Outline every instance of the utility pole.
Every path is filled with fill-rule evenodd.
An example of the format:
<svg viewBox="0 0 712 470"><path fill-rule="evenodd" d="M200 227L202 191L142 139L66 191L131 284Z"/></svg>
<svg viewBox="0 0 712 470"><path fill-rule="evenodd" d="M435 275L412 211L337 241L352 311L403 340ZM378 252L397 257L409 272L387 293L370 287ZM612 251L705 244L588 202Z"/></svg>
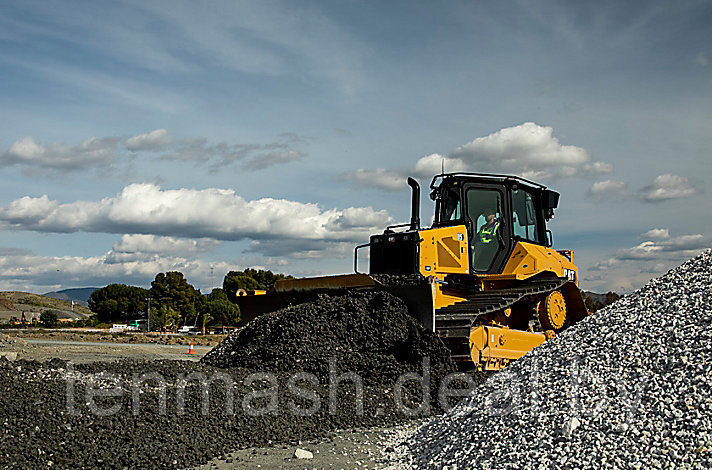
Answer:
<svg viewBox="0 0 712 470"><path fill-rule="evenodd" d="M151 298L149 297L145 299L148 303L147 308L147 332L150 332L150 304Z"/></svg>

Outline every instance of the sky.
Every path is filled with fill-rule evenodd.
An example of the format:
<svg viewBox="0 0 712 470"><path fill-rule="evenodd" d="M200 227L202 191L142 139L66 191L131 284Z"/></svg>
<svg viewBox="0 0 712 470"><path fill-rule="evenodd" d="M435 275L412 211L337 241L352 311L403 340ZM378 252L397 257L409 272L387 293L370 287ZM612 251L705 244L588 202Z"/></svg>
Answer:
<svg viewBox="0 0 712 470"><path fill-rule="evenodd" d="M204 292L221 285L227 271L255 267L301 276L352 272L354 247L391 224L410 220L410 191L405 178L414 176L424 189L444 165L445 170L512 174L533 179L561 193L560 205L550 225L556 249L573 249L583 290L628 293L712 245L712 193L706 185L712 173L712 2L704 0L667 2L475 1L431 2L397 1L145 1L97 2L24 0L0 5L0 289L37 292L121 283L148 287L157 273L177 270ZM432 221L433 204L422 191L421 220Z"/></svg>

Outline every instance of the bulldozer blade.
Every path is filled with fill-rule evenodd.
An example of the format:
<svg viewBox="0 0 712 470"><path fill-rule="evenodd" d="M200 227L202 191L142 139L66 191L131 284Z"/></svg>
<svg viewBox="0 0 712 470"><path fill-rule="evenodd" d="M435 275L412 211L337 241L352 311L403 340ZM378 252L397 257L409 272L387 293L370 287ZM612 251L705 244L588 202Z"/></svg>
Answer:
<svg viewBox="0 0 712 470"><path fill-rule="evenodd" d="M372 277L364 274L345 275L285 280L281 280L276 283L275 290L264 295L246 295L237 297L237 302L241 311L241 324L245 324L260 315L294 305L314 300L318 294L337 295L342 295L352 290L375 290L387 292L399 298L406 304L409 314L421 323L427 329L434 331L435 321L434 301L435 297L435 284L431 281L426 283L395 285L385 285Z"/></svg>
<svg viewBox="0 0 712 470"><path fill-rule="evenodd" d="M293 292L336 289L376 286L379 283L370 276L363 274L349 274L343 275L325 276L295 279L286 279L280 280L275 283L275 292Z"/></svg>

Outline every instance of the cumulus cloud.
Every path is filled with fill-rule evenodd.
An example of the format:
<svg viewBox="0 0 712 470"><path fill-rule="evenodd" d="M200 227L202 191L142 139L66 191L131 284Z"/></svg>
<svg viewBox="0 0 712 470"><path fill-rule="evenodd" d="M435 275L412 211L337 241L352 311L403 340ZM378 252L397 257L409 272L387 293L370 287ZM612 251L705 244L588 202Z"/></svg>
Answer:
<svg viewBox="0 0 712 470"><path fill-rule="evenodd" d="M116 255L122 255L112 250L102 255L89 257L61 256L40 256L19 251L15 253L0 253L0 270L3 274L0 284L0 289L42 292L69 286L99 286L119 281L124 283L148 287L158 272L179 271L185 274L187 279L196 287L210 288L210 278L220 279L231 269L237 269L234 265L222 262L209 262L184 256L163 256L159 255L143 256L138 255L117 261Z"/></svg>
<svg viewBox="0 0 712 470"><path fill-rule="evenodd" d="M651 234L658 240L647 240L634 247L619 250L615 257L620 260L633 259L650 259L659 260L660 258L669 259L685 258L696 255L700 250L708 248L712 246L712 237L700 234L682 235L671 237L667 229L654 229L641 235L644 237Z"/></svg>
<svg viewBox="0 0 712 470"><path fill-rule="evenodd" d="M670 174L664 174L656 177L654 181L649 185L640 190L640 194L643 201L648 202L661 202L667 200L683 198L693 196L699 192L691 183L688 178Z"/></svg>
<svg viewBox="0 0 712 470"><path fill-rule="evenodd" d="M595 290L597 286L601 286L605 289L613 289L619 292L625 292L633 290L646 282L653 277L659 276L684 261L697 255L702 251L712 247L712 236L706 236L699 234L671 235L668 229L654 228L640 235L645 241L631 247L616 250L614 254L603 261L590 266L582 267L582 273L585 289Z"/></svg>
<svg viewBox="0 0 712 470"><path fill-rule="evenodd" d="M292 133L281 134L274 142L262 143L210 143L207 139L200 137L172 139L166 129L157 129L149 132L128 137L119 137L91 138L75 146L58 143L46 145L38 143L31 137L26 137L15 142L6 150L0 154L0 166L10 166L15 165L34 170L52 170L65 172L80 171L95 168L105 170L107 166L138 157L190 162L197 166L206 166L211 172L239 162L244 170L253 171L302 159L307 155L297 147L306 140Z"/></svg>
<svg viewBox="0 0 712 470"><path fill-rule="evenodd" d="M391 222L391 218L385 210L377 211L370 207L350 208L343 210L321 208L316 204L269 198L247 201L232 190L211 188L202 190L190 189L164 190L155 184L143 183L126 186L118 195L97 201L78 201L64 204L51 200L45 195L35 198L27 196L13 201L7 206L0 208L0 224L8 229L63 233L84 231L110 233L146 234L192 238L209 238L217 240L266 239L349 241L360 240Z"/></svg>
<svg viewBox="0 0 712 470"><path fill-rule="evenodd" d="M656 240L665 240L670 238L669 229L654 228L640 235L641 238Z"/></svg>
<svg viewBox="0 0 712 470"><path fill-rule="evenodd" d="M117 157L116 150L119 139L114 137L102 138L91 138L75 146L71 146L58 143L47 145L40 144L30 137L26 137L13 143L7 150L0 154L0 166L10 166L15 165L40 169L47 169L63 171L74 171L93 167L110 165Z"/></svg>
<svg viewBox="0 0 712 470"><path fill-rule="evenodd" d="M583 169L584 169L585 173L594 175L599 174L608 174L613 172L613 165L609 163L605 162L592 162L594 163L584 165Z"/></svg>
<svg viewBox="0 0 712 470"><path fill-rule="evenodd" d="M594 174L611 173L612 165L608 163L591 161L591 157L585 149L575 146L562 144L553 134L553 127L542 126L532 122L527 122L520 125L503 129L460 146L446 155L435 153L420 158L410 168L370 170L360 169L339 175L343 179L348 179L360 184L390 190L402 187L404 179L410 175L427 179L441 172L443 166L446 172L466 171L492 173L512 174L539 180L543 180L554 177L569 177L581 174ZM399 181L397 187L394 181Z"/></svg>
<svg viewBox="0 0 712 470"><path fill-rule="evenodd" d="M221 243L211 239L183 239L172 237L162 236L158 236L147 234L124 234L119 241L113 244L112 249L106 257L113 262L123 262L129 260L141 260L153 259L163 256L173 256L184 257L188 255L194 255L209 251Z"/></svg>
<svg viewBox="0 0 712 470"><path fill-rule="evenodd" d="M517 126L502 129L487 136L478 138L456 149L451 156L465 161L486 171L524 172L531 171L553 171L560 167L577 167L586 163L591 159L588 152L582 148L571 145L563 145L553 135L553 128L548 126L541 126L532 122L528 122Z"/></svg>
<svg viewBox="0 0 712 470"><path fill-rule="evenodd" d="M164 149L170 142L170 138L166 129L157 129L145 134L136 135L125 140L123 144L128 150L135 152L144 150L147 151L155 151Z"/></svg>
<svg viewBox="0 0 712 470"><path fill-rule="evenodd" d="M606 199L616 199L626 194L627 184L621 181L604 180L593 183L587 194L589 198L598 201Z"/></svg>

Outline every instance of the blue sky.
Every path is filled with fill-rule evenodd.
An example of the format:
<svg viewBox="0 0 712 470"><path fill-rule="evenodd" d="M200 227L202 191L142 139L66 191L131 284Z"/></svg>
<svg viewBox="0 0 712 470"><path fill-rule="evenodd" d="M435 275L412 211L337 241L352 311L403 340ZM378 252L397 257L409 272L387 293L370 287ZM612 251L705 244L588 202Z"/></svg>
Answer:
<svg viewBox="0 0 712 470"><path fill-rule="evenodd" d="M179 270L204 291L219 284L227 270L260 267L300 275L350 272L353 248L388 223L407 221L410 197L405 178L412 174L425 186L444 160L446 169L511 173L533 178L563 193L552 226L556 248L574 248L585 290L628 292L712 244L708 181L712 143L712 4L708 1L650 2L115 2L22 2L0 4L0 248L0 289L38 292L118 282L147 286L158 271ZM433 206L423 197L422 219L429 221Z"/></svg>

